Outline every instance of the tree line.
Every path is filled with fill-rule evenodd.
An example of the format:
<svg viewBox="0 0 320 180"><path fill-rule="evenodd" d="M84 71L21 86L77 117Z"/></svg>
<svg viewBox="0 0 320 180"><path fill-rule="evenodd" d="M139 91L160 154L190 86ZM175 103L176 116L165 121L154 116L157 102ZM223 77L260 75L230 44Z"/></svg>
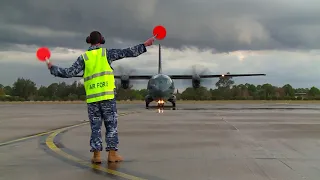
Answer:
<svg viewBox="0 0 320 180"><path fill-rule="evenodd" d="M222 77L211 87L205 87L201 86L195 90L192 86L187 88L182 92L176 91L175 94L178 100L320 100L320 91L317 87L305 88L293 88L289 83L281 87L274 86L268 83L260 85L248 84L249 83L236 85L235 82L229 77ZM76 81L71 84L66 84L65 82L53 83L48 86L41 86L37 88L36 83L29 79L22 78L18 78L13 84L12 86L4 86L0 84L0 101L68 101L85 100L85 92L83 84ZM128 89L121 88L121 84L117 82L116 95L116 100L143 100L147 93L146 89L137 90L132 88L132 84Z"/></svg>

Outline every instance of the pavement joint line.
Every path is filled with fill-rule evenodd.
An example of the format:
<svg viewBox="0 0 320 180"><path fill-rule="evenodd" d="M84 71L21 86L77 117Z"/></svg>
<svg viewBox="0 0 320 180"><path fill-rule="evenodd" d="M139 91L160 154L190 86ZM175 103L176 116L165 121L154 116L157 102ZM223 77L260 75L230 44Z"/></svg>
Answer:
<svg viewBox="0 0 320 180"><path fill-rule="evenodd" d="M45 141L48 148L57 154L67 159L84 166L94 169L110 174L126 179L131 180L146 180L142 178L127 174L117 171L106 168L99 165L93 164L90 162L84 161L67 153L63 151L58 147L56 145L54 142L54 139L61 133L69 129L80 126L82 125L80 124L72 126L63 128L56 130L49 135L46 139L46 141ZM129 113L124 113L118 115L121 116L122 116L135 113L140 113L138 112L133 112Z"/></svg>
<svg viewBox="0 0 320 180"><path fill-rule="evenodd" d="M44 132L31 135L20 138L19 138L12 140L7 141L0 143L0 147L3 146L5 146L11 144L16 143L30 139L46 135L52 133L54 133L56 131L67 128L68 129L75 127L76 127L90 123L89 122L89 120L86 121L81 123L76 123L78 124L71 125L64 127L52 130ZM137 113L141 113L139 111L135 111L133 112L119 113L119 116L131 114Z"/></svg>

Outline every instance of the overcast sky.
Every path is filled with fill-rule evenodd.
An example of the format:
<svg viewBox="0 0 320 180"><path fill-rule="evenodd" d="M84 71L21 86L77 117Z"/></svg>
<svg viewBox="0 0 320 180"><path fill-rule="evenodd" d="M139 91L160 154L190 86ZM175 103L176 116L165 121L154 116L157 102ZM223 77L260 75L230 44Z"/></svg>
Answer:
<svg viewBox="0 0 320 180"><path fill-rule="evenodd" d="M267 73L266 77L243 77L235 78L236 83L243 83L247 82L257 84L269 83L280 86L289 83L296 87L303 87L320 86L318 78L320 74L320 0L271 0L267 1L257 0L119 0L115 1L107 0L23 0L16 0L6 1L2 0L0 4L0 84L11 85L17 78L22 76L31 79L38 84L46 85L56 82L66 81L66 79L56 78L51 75L44 64L37 61L35 54L36 50L39 46L48 46L52 51L51 59L54 64L64 67L69 67L88 46L85 42L86 36L93 30L100 30L106 38L105 48L124 48L144 42L148 38L152 36L152 30L156 25L161 24L167 28L167 38L161 41L156 41L155 45L148 48L148 52L136 58L125 59L112 63L115 68L120 65L133 67L137 74L153 74L157 72L157 44L162 43L163 70L167 74L180 74L191 73L191 66L195 64L208 68L210 73L217 74L229 72L234 73ZM177 86L191 86L191 81L178 81ZM144 87L146 81L136 82ZM211 84L215 83L217 79L212 79Z"/></svg>

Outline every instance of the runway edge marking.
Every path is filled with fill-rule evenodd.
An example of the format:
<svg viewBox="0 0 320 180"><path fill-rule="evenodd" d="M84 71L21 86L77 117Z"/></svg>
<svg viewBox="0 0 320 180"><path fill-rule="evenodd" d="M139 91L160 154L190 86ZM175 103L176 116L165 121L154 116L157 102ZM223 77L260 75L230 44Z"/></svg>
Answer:
<svg viewBox="0 0 320 180"><path fill-rule="evenodd" d="M26 136L21 138L19 138L12 140L7 141L0 143L0 147L15 143L17 143L21 141L23 141L34 138L46 135L62 129L69 128L67 129L72 128L87 124L89 123L88 119L87 121L80 123L72 125L71 125L64 127L60 128L62 127L52 130L48 131L35 134ZM119 112L119 116L130 114L137 113L141 113L138 111L136 112L120 113Z"/></svg>
<svg viewBox="0 0 320 180"><path fill-rule="evenodd" d="M146 180L141 178L131 175L127 174L117 171L102 167L98 165L93 164L90 162L84 161L67 153L63 151L55 145L54 140L56 137L56 136L65 131L82 125L86 123L81 123L83 124L80 124L63 128L56 130L49 135L46 139L46 141L45 141L48 148L57 154L63 157L81 165L98 170L104 172L123 178L131 180ZM122 113L118 115L121 116L122 116L135 113L140 113L138 112L132 112L128 113Z"/></svg>

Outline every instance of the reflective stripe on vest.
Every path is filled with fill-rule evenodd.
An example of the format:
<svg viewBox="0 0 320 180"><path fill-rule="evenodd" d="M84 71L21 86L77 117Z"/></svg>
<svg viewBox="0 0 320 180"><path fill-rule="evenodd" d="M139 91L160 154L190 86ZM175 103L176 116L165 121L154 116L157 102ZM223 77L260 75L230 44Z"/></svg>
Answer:
<svg viewBox="0 0 320 180"><path fill-rule="evenodd" d="M112 69L108 62L106 55L106 49L104 48L88 51L82 55L85 63L84 77L84 87L85 87L87 103L97 102L100 101L114 99L115 95L114 94L115 85L115 81Z"/></svg>
<svg viewBox="0 0 320 180"><path fill-rule="evenodd" d="M97 77L105 75L114 75L113 72L107 71L103 72L102 72L94 74L85 78L84 77L84 82L85 82L94 78Z"/></svg>

